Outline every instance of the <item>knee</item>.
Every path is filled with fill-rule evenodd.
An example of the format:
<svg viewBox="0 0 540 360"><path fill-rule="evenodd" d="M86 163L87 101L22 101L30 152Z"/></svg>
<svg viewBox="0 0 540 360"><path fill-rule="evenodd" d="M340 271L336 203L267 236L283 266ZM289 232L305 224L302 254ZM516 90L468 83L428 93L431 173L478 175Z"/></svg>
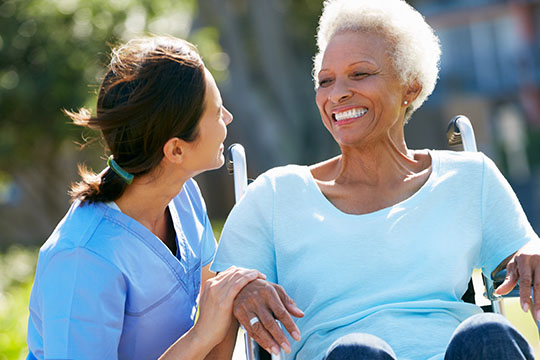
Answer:
<svg viewBox="0 0 540 360"><path fill-rule="evenodd" d="M535 358L532 355L532 349L525 339L504 316L497 314L489 313L473 315L459 325L454 334L448 347L445 359L475 359L498 358L527 359ZM507 354L507 356L500 357L501 354Z"/></svg>
<svg viewBox="0 0 540 360"><path fill-rule="evenodd" d="M483 342L496 342L513 335L517 331L509 321L502 315L492 313L476 314L467 319L459 325L454 334L454 338L464 337L469 339L473 337Z"/></svg>
<svg viewBox="0 0 540 360"><path fill-rule="evenodd" d="M324 359L327 360L337 360L358 359L389 360L396 359L396 356L390 346L383 340L373 335L364 333L354 333L343 336L335 341L328 350Z"/></svg>

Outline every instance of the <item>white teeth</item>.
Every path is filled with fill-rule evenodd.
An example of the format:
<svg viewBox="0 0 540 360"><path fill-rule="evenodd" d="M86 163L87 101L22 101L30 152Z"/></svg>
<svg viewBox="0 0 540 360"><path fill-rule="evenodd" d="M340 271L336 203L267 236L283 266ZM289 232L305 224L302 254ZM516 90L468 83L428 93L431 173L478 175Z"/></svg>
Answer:
<svg viewBox="0 0 540 360"><path fill-rule="evenodd" d="M346 119L357 118L363 116L368 110L365 108L357 108L349 110L342 112L336 113L334 114L336 121L340 121Z"/></svg>

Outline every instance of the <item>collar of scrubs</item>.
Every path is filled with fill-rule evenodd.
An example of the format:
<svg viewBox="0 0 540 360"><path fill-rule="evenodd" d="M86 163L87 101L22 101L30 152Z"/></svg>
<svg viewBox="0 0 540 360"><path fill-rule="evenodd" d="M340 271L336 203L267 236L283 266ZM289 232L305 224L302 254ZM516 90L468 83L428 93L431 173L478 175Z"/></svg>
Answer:
<svg viewBox="0 0 540 360"><path fill-rule="evenodd" d="M123 213L113 201L113 204L107 203L95 203L99 207L105 212L104 215L113 221L120 223L138 239L146 245L169 266L179 280L183 282L186 273L190 271L191 265L189 254L186 250L187 243L173 198L173 200L168 205L176 234L177 252L177 256L173 255L168 247L154 234L148 229L136 220Z"/></svg>

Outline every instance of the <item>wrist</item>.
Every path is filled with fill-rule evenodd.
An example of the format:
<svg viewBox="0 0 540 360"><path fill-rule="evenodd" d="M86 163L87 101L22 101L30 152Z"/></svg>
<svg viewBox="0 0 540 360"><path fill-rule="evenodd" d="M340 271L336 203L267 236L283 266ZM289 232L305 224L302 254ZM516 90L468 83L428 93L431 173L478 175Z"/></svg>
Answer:
<svg viewBox="0 0 540 360"><path fill-rule="evenodd" d="M215 346L220 342L218 340L211 336L211 332L206 329L202 326L199 320L188 332L190 337L194 343L199 345L201 349L208 352Z"/></svg>
<svg viewBox="0 0 540 360"><path fill-rule="evenodd" d="M215 345L210 337L199 327L196 325L183 335L172 345L167 350L160 358L160 360L200 360L205 358L208 353L212 350Z"/></svg>

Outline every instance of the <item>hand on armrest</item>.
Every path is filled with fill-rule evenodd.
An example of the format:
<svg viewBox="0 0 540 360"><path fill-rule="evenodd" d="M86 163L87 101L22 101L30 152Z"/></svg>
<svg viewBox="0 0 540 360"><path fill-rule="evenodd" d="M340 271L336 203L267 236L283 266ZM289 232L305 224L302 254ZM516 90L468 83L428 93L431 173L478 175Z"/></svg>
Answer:
<svg viewBox="0 0 540 360"><path fill-rule="evenodd" d="M540 241L530 241L511 257L506 266L506 275L502 284L496 289L495 293L501 295L508 294L517 284L519 279L520 285L519 290L521 306L526 313L532 307L533 315L536 320L540 320ZM534 304L531 300L531 290L534 298Z"/></svg>
<svg viewBox="0 0 540 360"><path fill-rule="evenodd" d="M303 317L304 313L298 308L293 300L289 297L281 286L269 282L265 280L257 279L246 285L239 293L234 301L233 310L234 315L250 336L262 347L271 353L278 354L280 347L289 354L290 350L290 344L283 331L275 320L279 320L292 337L296 340L300 340L300 331L292 319L291 315L297 317Z"/></svg>

